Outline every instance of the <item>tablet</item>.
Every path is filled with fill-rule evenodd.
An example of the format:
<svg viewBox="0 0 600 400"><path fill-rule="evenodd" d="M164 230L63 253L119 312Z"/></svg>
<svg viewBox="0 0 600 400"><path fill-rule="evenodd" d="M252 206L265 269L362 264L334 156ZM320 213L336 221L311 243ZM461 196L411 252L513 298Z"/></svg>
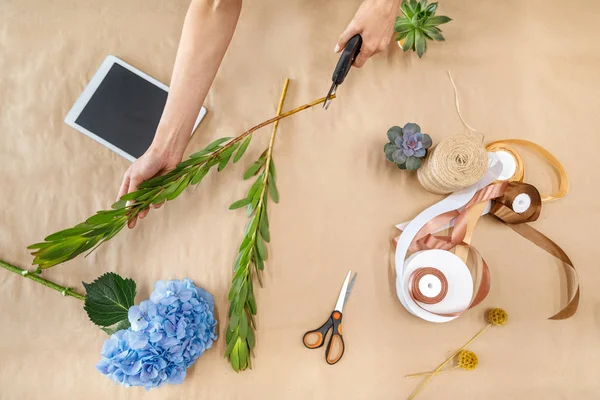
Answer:
<svg viewBox="0 0 600 400"><path fill-rule="evenodd" d="M114 56L109 54L65 118L65 123L129 160L133 162L147 150L152 142L166 102L168 91L167 86ZM206 110L203 106L194 125L193 132L206 114Z"/></svg>

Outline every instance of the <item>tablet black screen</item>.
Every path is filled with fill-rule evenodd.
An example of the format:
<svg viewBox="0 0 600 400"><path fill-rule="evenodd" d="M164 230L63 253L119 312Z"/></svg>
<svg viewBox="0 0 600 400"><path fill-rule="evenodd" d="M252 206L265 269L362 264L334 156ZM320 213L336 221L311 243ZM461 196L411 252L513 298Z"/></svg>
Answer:
<svg viewBox="0 0 600 400"><path fill-rule="evenodd" d="M115 62L76 120L77 124L136 158L140 157L149 147L153 139L167 99L167 92L135 74Z"/></svg>

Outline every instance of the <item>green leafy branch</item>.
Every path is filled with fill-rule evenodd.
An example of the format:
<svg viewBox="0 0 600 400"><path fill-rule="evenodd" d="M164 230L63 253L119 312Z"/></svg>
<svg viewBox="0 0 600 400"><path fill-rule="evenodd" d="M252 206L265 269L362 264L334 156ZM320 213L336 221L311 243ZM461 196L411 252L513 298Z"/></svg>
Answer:
<svg viewBox="0 0 600 400"><path fill-rule="evenodd" d="M267 252L266 243L270 242L269 222L267 208L269 195L276 204L279 200L279 196L276 186L276 171L272 155L277 126L275 122L268 147L254 164L250 166L243 176L244 181L258 174L254 183L250 188L246 197L233 203L229 209L236 209L246 206L247 214L250 219L244 233L244 237L234 264L234 274L228 297L230 302L229 313L229 322L226 334L226 350L225 357L229 359L233 369L237 372L251 366L251 353L255 345L255 336L256 324L254 318L257 312L257 308L253 288L253 278L255 274L262 288L260 275L264 268ZM276 114L280 114L289 84L289 79L286 79Z"/></svg>
<svg viewBox="0 0 600 400"><path fill-rule="evenodd" d="M0 267L59 292L66 297L72 297L85 302L84 308L92 322L110 335L119 330L128 328L130 324L128 318L128 310L133 305L136 292L136 283L131 279L125 279L114 273L106 273L90 284L83 283L87 293L85 296L78 293L71 288L62 286L40 276L33 272L18 267L0 260Z"/></svg>
<svg viewBox="0 0 600 400"><path fill-rule="evenodd" d="M86 256L103 243L113 238L124 228L128 221L150 206L176 199L188 186L199 184L212 168L216 166L218 171L223 170L231 161L236 162L243 156L256 130L324 102L326 98L320 98L256 125L236 138L224 137L211 143L202 150L191 155L189 159L178 164L175 169L165 175L155 177L139 185L139 190L125 195L112 205L112 209L99 211L85 221L71 228L60 231L46 237L43 242L28 246L34 256L33 265L38 265L40 269L46 269L74 258L83 253L88 252Z"/></svg>

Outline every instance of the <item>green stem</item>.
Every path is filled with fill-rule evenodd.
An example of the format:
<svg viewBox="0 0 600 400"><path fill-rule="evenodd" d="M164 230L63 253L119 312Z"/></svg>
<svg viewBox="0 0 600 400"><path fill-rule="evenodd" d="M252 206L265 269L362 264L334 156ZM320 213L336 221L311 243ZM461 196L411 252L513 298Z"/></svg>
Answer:
<svg viewBox="0 0 600 400"><path fill-rule="evenodd" d="M61 286L55 283L40 277L34 273L20 268L12 265L0 260L0 267L34 281L59 292L65 296L70 296L80 300L85 301L85 296L82 295L74 291L70 288Z"/></svg>

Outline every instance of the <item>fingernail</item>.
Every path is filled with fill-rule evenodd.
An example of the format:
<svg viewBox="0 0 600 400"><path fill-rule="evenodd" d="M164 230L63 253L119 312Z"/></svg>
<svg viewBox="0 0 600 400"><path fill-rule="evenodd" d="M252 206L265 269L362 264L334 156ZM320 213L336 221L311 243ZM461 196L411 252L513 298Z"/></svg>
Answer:
<svg viewBox="0 0 600 400"><path fill-rule="evenodd" d="M337 43L334 49L334 51L335 53L339 52L340 49L340 45L338 44Z"/></svg>
<svg viewBox="0 0 600 400"><path fill-rule="evenodd" d="M130 200L129 199L126 203L126 207L130 207L133 203L134 205L134 202Z"/></svg>

